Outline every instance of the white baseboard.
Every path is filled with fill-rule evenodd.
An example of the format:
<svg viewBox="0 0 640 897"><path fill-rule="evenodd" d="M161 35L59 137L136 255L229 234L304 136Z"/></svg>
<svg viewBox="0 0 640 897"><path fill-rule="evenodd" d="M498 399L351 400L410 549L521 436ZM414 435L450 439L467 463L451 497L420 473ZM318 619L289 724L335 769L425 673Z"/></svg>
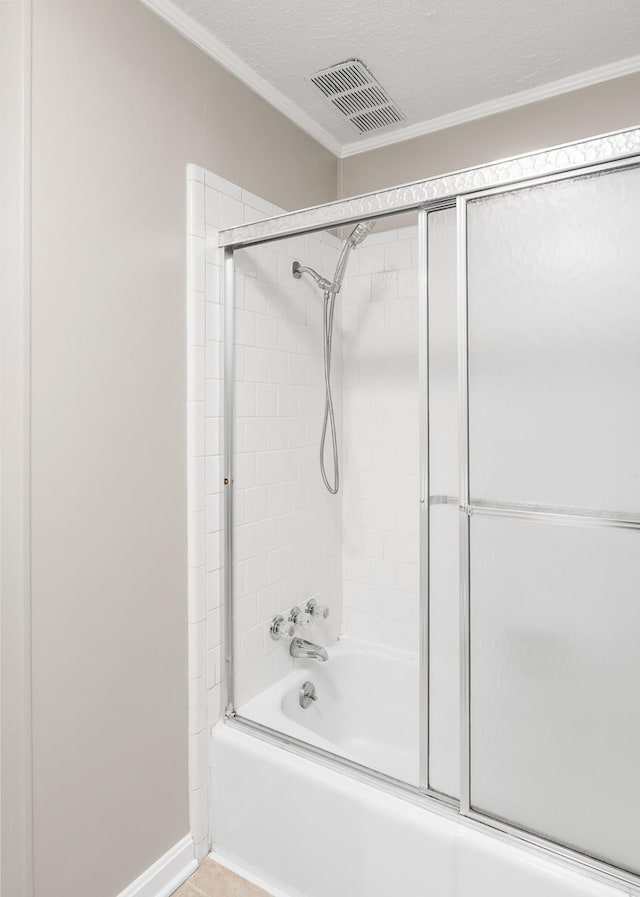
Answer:
<svg viewBox="0 0 640 897"><path fill-rule="evenodd" d="M144 872L117 896L120 897L168 897L194 872L198 865L194 855L194 847L191 835L187 835Z"/></svg>

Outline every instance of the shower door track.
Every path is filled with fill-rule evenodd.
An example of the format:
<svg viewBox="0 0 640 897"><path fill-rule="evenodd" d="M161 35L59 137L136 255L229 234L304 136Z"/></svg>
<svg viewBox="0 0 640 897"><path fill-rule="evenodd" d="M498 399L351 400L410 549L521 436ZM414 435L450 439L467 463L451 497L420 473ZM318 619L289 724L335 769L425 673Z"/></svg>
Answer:
<svg viewBox="0 0 640 897"><path fill-rule="evenodd" d="M635 165L640 164L640 127L415 183L219 231L219 247L224 250L224 655L223 702L227 724L388 791L511 843L558 861L593 878L640 896L640 876L569 847L472 809L470 802L469 585L468 527L470 515L507 516L562 524L640 529L640 517L629 514L605 514L584 509L521 505L484 501L470 502L468 460L468 369L466 319L466 201L472 198ZM419 786L415 787L241 717L236 711L234 698L233 617L233 568L234 250L276 240L415 210L419 211L420 256L419 267L420 363L419 367L421 468L420 473L420 693L421 697ZM461 802L428 788L429 738L428 713L428 623L429 615L428 514L430 504L457 504L460 510L461 680ZM460 497L429 495L428 440L428 296L426 222L428 212L456 206L458 211L458 263L459 345L466 350L460 353L459 404L461 444L460 463Z"/></svg>

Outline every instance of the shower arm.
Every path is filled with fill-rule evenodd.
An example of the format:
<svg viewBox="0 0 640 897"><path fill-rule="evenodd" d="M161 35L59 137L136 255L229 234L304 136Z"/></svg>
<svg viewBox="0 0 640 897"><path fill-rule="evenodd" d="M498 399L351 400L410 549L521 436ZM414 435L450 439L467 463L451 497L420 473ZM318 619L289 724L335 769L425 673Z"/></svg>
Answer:
<svg viewBox="0 0 640 897"><path fill-rule="evenodd" d="M300 279L305 273L311 276L319 287L324 292L335 293L339 292L341 284L336 282L332 282L323 277L314 269L307 266L302 266L298 261L294 261L292 268L292 274L296 279Z"/></svg>

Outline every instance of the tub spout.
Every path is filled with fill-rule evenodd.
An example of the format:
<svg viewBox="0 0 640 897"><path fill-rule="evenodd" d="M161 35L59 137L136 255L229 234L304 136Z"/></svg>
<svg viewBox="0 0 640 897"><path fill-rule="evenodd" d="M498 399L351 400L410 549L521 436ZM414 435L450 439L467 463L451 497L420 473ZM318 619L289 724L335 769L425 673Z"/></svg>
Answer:
<svg viewBox="0 0 640 897"><path fill-rule="evenodd" d="M290 643L290 656L297 658L301 658L314 659L325 663L328 659L328 654L325 648L309 641L295 636Z"/></svg>

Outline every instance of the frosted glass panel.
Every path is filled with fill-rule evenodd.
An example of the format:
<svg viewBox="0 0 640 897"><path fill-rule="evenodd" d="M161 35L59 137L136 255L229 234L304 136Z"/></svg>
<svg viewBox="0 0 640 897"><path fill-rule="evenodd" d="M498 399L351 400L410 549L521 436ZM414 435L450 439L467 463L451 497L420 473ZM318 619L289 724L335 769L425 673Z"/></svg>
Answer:
<svg viewBox="0 0 640 897"><path fill-rule="evenodd" d="M472 498L640 512L640 279L640 169L633 169L544 185L473 201L468 203L470 443L470 485Z"/></svg>
<svg viewBox="0 0 640 897"><path fill-rule="evenodd" d="M429 654L429 784L432 789L454 797L459 797L459 720L460 714L459 691L459 573L458 544L459 514L456 505L432 505L430 512L430 546L429 631L430 635Z"/></svg>
<svg viewBox="0 0 640 897"><path fill-rule="evenodd" d="M630 530L549 525L521 520L471 517L471 803L474 808L628 869L640 873L640 717L638 699L640 676L640 532Z"/></svg>
<svg viewBox="0 0 640 897"><path fill-rule="evenodd" d="M429 361L429 402L430 446L429 471L431 495L444 495L457 496L459 487L457 397L457 339L456 216L455 208L428 214Z"/></svg>

